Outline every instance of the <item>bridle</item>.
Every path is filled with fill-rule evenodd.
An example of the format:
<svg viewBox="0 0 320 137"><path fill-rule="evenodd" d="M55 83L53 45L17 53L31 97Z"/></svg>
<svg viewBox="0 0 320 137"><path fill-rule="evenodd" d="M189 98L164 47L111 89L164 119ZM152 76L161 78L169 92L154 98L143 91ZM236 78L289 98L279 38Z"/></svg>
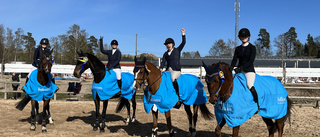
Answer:
<svg viewBox="0 0 320 137"><path fill-rule="evenodd" d="M88 62L88 58L86 56L84 57L80 57L79 56L78 61L82 62L82 67L81 65L80 73L83 69L84 65Z"/></svg>
<svg viewBox="0 0 320 137"><path fill-rule="evenodd" d="M221 90L222 85L225 81L225 79L223 71L218 71L218 72L211 74L212 75L206 74L205 79L205 80L207 83L207 85L210 85L214 79L218 76L219 76L220 81L221 81L219 86L218 91L217 89L214 93L214 96L218 98L219 99L225 96L226 95L220 96L219 95L219 94ZM210 96L212 96L212 94L213 93L209 92ZM212 78L211 82L210 80L209 82L209 78Z"/></svg>
<svg viewBox="0 0 320 137"><path fill-rule="evenodd" d="M144 91L146 91L144 92L148 91L148 87L150 87L158 81L162 76L162 75L155 80L154 82L149 85L147 84L147 80L151 71L152 70L150 70L145 66L147 65L135 65L134 69L135 68L140 68L138 69L144 68L146 71L143 72L143 77L140 79L135 78L134 80L138 83L138 84L140 87L144 86L146 87L142 90ZM141 82L137 82L138 81L136 80L141 80ZM147 74L146 78L145 79L145 74ZM138 72L137 70L135 73Z"/></svg>

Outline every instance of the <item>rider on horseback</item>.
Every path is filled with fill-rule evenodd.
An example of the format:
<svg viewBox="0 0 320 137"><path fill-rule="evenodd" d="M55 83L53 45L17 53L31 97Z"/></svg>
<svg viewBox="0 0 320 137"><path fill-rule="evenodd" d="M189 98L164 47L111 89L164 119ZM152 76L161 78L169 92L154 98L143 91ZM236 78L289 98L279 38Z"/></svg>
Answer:
<svg viewBox="0 0 320 137"><path fill-rule="evenodd" d="M246 28L242 28L239 32L238 36L242 43L240 46L236 47L230 69L231 69L232 71L236 64L238 59L240 60L236 69L234 69L236 73L243 73L246 78L247 82L247 85L251 92L253 96L254 100L255 104L256 102L258 107L258 113L260 109L260 108L258 100L258 96L254 86L255 76L255 71L253 63L255 59L256 54L256 50L255 46L250 43L249 44L250 35L250 31Z"/></svg>
<svg viewBox="0 0 320 137"><path fill-rule="evenodd" d="M40 45L39 44L38 48L35 49L33 60L32 67L26 79L26 83L28 82L30 74L35 70L38 69L40 63L41 53L50 52L50 50L47 46L49 45L49 41L48 38L43 38L42 40L41 38ZM53 83L55 83L55 80L52 76L53 79L52 80Z"/></svg>
<svg viewBox="0 0 320 137"><path fill-rule="evenodd" d="M163 55L162 61L160 67L160 71L163 71L163 68L166 62L167 62L166 72L167 71L171 73L171 80L178 96L180 102L179 88L177 80L180 76L181 75L180 56L181 52L185 45L186 41L185 33L185 29L182 28L181 30L182 36L182 41L179 47L175 48L175 43L173 39L171 38L167 38L164 44L167 48L168 49ZM178 105L180 104L179 102Z"/></svg>
<svg viewBox="0 0 320 137"><path fill-rule="evenodd" d="M112 40L110 44L112 48L112 50L104 50L103 47L103 37L100 37L100 51L104 54L108 56L108 62L107 66L108 70L113 70L116 74L117 78L117 82L120 89L120 91L117 95L121 94L122 81L121 78L121 68L120 63L121 57L121 53L119 49L117 49L118 45L118 41L116 40Z"/></svg>

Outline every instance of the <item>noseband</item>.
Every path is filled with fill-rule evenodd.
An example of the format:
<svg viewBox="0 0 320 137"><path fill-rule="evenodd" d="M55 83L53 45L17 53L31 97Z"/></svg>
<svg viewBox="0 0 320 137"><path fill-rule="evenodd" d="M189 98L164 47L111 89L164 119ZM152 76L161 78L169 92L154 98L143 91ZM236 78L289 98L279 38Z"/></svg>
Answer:
<svg viewBox="0 0 320 137"><path fill-rule="evenodd" d="M85 64L87 63L88 59L87 57L79 57L78 60L79 61L83 63L81 67L80 72L82 71Z"/></svg>
<svg viewBox="0 0 320 137"><path fill-rule="evenodd" d="M143 85L149 85L145 87L144 91L148 91L148 87L150 87L158 81L162 76L161 74L160 77L152 83L150 85L146 84L147 82L147 80L151 71L152 70L150 70L145 66L147 65L135 65L135 68L141 68L139 69L143 68L147 71L144 71L142 79L136 79L136 78L133 80L139 80L143 81L139 83L138 81L138 85L141 87ZM145 74L147 74L147 76L145 79Z"/></svg>

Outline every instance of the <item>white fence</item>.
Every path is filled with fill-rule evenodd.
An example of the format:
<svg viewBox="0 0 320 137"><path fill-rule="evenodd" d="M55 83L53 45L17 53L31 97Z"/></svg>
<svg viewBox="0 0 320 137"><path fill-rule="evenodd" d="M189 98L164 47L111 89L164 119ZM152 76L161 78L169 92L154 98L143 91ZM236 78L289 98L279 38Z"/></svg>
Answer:
<svg viewBox="0 0 320 137"><path fill-rule="evenodd" d="M292 77L296 78L301 77L316 77L314 78L320 77L320 68L286 68L285 75L287 77ZM5 64L5 73L10 73L14 72L19 73L29 73L30 69L32 68L32 64ZM276 77L280 77L282 78L284 77L284 73L283 68L266 68L256 67L255 69L257 74L262 75L268 75ZM75 65L53 65L52 69L52 73L72 75L75 67ZM184 74L192 74L198 76L198 77L205 76L206 73L203 67L198 67L200 68L182 68L181 73ZM135 67L129 66L122 66L122 71L124 72L128 72L133 73L133 68ZM90 68L83 73L86 74L91 74ZM0 68L1 70L1 66L0 64Z"/></svg>

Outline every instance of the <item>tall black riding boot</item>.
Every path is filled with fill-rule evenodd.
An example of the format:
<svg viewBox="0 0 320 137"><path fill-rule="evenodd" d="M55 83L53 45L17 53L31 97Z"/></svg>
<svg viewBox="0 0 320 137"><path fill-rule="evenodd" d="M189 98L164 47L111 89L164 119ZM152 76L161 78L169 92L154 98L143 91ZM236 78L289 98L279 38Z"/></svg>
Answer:
<svg viewBox="0 0 320 137"><path fill-rule="evenodd" d="M179 101L177 103L176 108L180 108L181 104L180 100L179 87L177 80L176 79L173 83L174 88L176 91L177 96L178 94Z"/></svg>
<svg viewBox="0 0 320 137"><path fill-rule="evenodd" d="M121 93L122 81L122 79L118 80L117 81L120 91L116 94L116 97L120 97Z"/></svg>
<svg viewBox="0 0 320 137"><path fill-rule="evenodd" d="M257 113L258 112L260 111L259 101L258 100L258 96L256 91L253 85L250 90L253 96L254 102L257 103L258 109Z"/></svg>

